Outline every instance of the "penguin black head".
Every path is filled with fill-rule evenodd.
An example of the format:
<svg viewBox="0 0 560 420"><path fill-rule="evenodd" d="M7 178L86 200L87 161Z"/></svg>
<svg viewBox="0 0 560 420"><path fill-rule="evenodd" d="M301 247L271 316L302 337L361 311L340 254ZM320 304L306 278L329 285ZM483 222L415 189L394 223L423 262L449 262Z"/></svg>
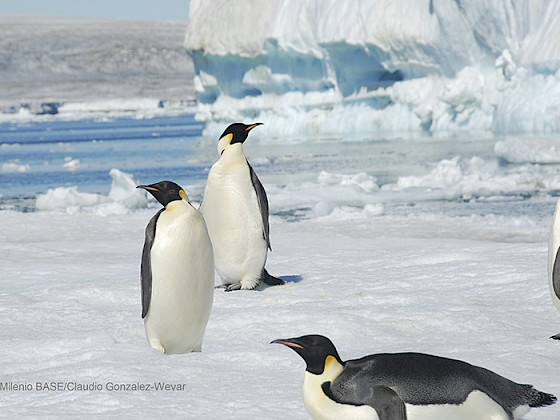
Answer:
<svg viewBox="0 0 560 420"><path fill-rule="evenodd" d="M149 185L138 185L137 188L142 188L150 193L164 206L173 201L180 200L184 200L188 201L188 197L184 190L180 186L173 182L169 181L162 181Z"/></svg>
<svg viewBox="0 0 560 420"><path fill-rule="evenodd" d="M282 344L291 348L303 358L307 365L306 370L313 374L319 375L323 373L328 356L335 358L342 366L344 364L340 358L336 349L330 339L321 335L306 335L296 338L282 339L278 339L271 342L272 343Z"/></svg>
<svg viewBox="0 0 560 420"><path fill-rule="evenodd" d="M254 123L249 125L242 123L234 123L227 127L225 131L222 134L219 139L218 146L219 153L222 154L223 152L229 145L237 143L243 143L247 139L249 131L259 125L262 125L262 123Z"/></svg>

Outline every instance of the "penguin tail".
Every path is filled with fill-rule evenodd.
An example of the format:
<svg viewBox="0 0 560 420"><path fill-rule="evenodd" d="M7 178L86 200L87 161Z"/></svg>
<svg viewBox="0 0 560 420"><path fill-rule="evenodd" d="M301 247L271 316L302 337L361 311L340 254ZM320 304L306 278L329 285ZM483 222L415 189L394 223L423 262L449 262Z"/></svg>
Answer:
<svg viewBox="0 0 560 420"><path fill-rule="evenodd" d="M556 396L552 394L547 393L539 391L535 389L532 389L533 392L530 399L529 404L530 407L541 407L555 404L557 400Z"/></svg>
<svg viewBox="0 0 560 420"><path fill-rule="evenodd" d="M265 284L272 286L285 284L285 282L281 279L273 276L268 273L266 269L263 268L263 273L261 279Z"/></svg>

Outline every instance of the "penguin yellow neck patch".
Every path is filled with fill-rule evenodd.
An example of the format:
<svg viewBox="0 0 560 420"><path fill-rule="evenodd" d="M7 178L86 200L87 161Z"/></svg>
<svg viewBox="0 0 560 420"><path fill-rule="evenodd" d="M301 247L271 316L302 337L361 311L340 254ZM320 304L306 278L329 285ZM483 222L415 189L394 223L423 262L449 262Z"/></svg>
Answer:
<svg viewBox="0 0 560 420"><path fill-rule="evenodd" d="M187 201L188 201L188 197L184 190L181 189L179 192L179 196L180 196L182 200Z"/></svg>
<svg viewBox="0 0 560 420"><path fill-rule="evenodd" d="M230 145L232 140L233 140L233 135L234 134L230 133L222 137L218 142L218 151L220 155L221 155L224 150Z"/></svg>
<svg viewBox="0 0 560 420"><path fill-rule="evenodd" d="M336 362L336 359L332 356L330 355L326 357L325 362L325 369L329 369L327 368L334 362Z"/></svg>
<svg viewBox="0 0 560 420"><path fill-rule="evenodd" d="M325 358L325 360L323 374L325 377L330 378L336 378L340 373L342 369L342 366L334 356L330 355Z"/></svg>

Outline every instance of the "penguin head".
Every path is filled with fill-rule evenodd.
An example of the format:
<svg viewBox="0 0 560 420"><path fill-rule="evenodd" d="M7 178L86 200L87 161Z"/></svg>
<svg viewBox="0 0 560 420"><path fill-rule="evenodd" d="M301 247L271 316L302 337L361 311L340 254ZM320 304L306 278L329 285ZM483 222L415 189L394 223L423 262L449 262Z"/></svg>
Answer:
<svg viewBox="0 0 560 420"><path fill-rule="evenodd" d="M282 339L278 339L271 342L272 343L282 344L289 347L301 356L307 364L306 370L311 373L317 375L322 374L330 356L342 365L344 364L340 358L335 347L329 338L319 335L306 335L296 338Z"/></svg>
<svg viewBox="0 0 560 420"><path fill-rule="evenodd" d="M180 200L184 200L188 202L188 197L184 190L180 186L173 182L169 181L162 181L149 185L138 185L137 188L143 188L151 194L164 206L173 201Z"/></svg>
<svg viewBox="0 0 560 420"><path fill-rule="evenodd" d="M249 131L259 125L262 125L262 123L254 123L249 125L241 123L234 123L227 127L220 137L218 144L218 151L221 156L222 152L231 145L237 143L243 143L247 139Z"/></svg>

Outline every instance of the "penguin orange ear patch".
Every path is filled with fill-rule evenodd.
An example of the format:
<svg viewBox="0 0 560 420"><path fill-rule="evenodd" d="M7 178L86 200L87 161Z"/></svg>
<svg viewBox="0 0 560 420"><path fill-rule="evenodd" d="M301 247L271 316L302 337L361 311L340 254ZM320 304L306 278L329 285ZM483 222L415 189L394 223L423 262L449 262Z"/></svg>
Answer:
<svg viewBox="0 0 560 420"><path fill-rule="evenodd" d="M182 188L179 192L179 197L180 195L181 199L188 201L188 199L186 194Z"/></svg>

